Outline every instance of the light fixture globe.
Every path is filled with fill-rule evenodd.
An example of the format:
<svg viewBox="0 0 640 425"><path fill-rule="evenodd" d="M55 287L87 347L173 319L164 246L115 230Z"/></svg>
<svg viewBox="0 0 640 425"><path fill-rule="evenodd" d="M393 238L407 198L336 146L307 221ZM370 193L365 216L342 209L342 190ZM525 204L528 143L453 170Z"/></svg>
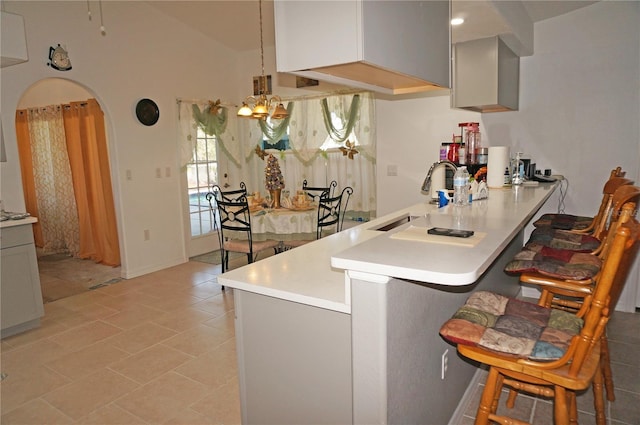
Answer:
<svg viewBox="0 0 640 425"><path fill-rule="evenodd" d="M245 117L249 118L252 117L252 110L245 101L243 103L240 109L238 110L237 115L240 117Z"/></svg>

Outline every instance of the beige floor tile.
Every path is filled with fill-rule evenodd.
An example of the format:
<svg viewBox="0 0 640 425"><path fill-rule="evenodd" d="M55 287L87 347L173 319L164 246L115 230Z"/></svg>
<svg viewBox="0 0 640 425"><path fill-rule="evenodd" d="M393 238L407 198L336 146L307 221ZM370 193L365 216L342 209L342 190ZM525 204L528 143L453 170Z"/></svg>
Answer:
<svg viewBox="0 0 640 425"><path fill-rule="evenodd" d="M240 407L238 381L235 377L225 384L217 388L209 395L191 406L193 410L198 412L207 418L212 423L229 425L241 423L241 409Z"/></svg>
<svg viewBox="0 0 640 425"><path fill-rule="evenodd" d="M194 308L189 307L167 313L156 319L152 319L155 324L174 330L178 332L182 332L195 327L212 318L215 317L214 315Z"/></svg>
<svg viewBox="0 0 640 425"><path fill-rule="evenodd" d="M233 311L230 311L221 316L216 317L211 319L204 322L204 325L218 328L227 330L229 332L234 332L235 326L235 316Z"/></svg>
<svg viewBox="0 0 640 425"><path fill-rule="evenodd" d="M72 380L77 380L109 365L128 357L129 353L106 342L98 342L49 362L45 363L46 366Z"/></svg>
<svg viewBox="0 0 640 425"><path fill-rule="evenodd" d="M14 347L18 347L34 343L35 342L63 332L69 329L67 326L57 321L45 319L41 321L40 326L29 331L8 337L3 340L9 345Z"/></svg>
<svg viewBox="0 0 640 425"><path fill-rule="evenodd" d="M145 425L150 423L130 413L113 403L99 408L87 416L82 418L77 421L78 424L89 425Z"/></svg>
<svg viewBox="0 0 640 425"><path fill-rule="evenodd" d="M205 299L194 304L193 307L212 314L216 316L221 316L234 309L233 295L231 290L228 289L224 291L223 290L222 294Z"/></svg>
<svg viewBox="0 0 640 425"><path fill-rule="evenodd" d="M145 299L144 305L167 313L192 306L194 304L200 301L201 299L184 292L180 292L173 289L165 292L165 293L154 295L158 298L153 299L149 298Z"/></svg>
<svg viewBox="0 0 640 425"><path fill-rule="evenodd" d="M109 324L117 327L121 329L130 329L135 327L146 321L149 321L157 318L164 314L162 311L143 305L144 300L136 303L128 300L128 304L126 307L122 306L119 312L111 316L104 318L103 321Z"/></svg>
<svg viewBox="0 0 640 425"><path fill-rule="evenodd" d="M1 423L7 425L15 424L26 425L38 425L49 424L54 425L73 424L74 420L46 402L41 399L36 399L6 414L2 414Z"/></svg>
<svg viewBox="0 0 640 425"><path fill-rule="evenodd" d="M221 295L223 292L221 285L217 283L217 280L213 280L211 281L207 281L203 283L186 288L183 290L200 299L206 299L217 295Z"/></svg>
<svg viewBox="0 0 640 425"><path fill-rule="evenodd" d="M8 372L15 370L21 371L44 363L55 359L65 355L73 350L54 341L43 339L35 342L7 352L3 352L1 358L3 371Z"/></svg>
<svg viewBox="0 0 640 425"><path fill-rule="evenodd" d="M234 338L234 333L223 329L202 325L198 326L181 333L163 342L162 344L193 356L197 356L209 351L213 350L224 342Z"/></svg>
<svg viewBox="0 0 640 425"><path fill-rule="evenodd" d="M41 365L29 365L16 370L3 368L3 370L7 375L5 379L1 381L0 385L1 405L1 412L7 413L12 411L25 403L32 401L45 394L67 385L71 380L46 367Z"/></svg>
<svg viewBox="0 0 640 425"><path fill-rule="evenodd" d="M83 307L79 307L75 312L74 316L79 316L86 321L95 320L99 320L113 315L119 312L118 310L105 306L101 304L94 303ZM66 325L66 318L59 321ZM69 323L73 323L73 319L69 318Z"/></svg>
<svg viewBox="0 0 640 425"><path fill-rule="evenodd" d="M216 423L208 418L204 415L194 411L189 408L186 408L180 411L173 412L171 417L167 420L163 422L163 424L170 425L212 425Z"/></svg>
<svg viewBox="0 0 640 425"><path fill-rule="evenodd" d="M181 411L202 398L206 393L206 386L178 374L170 372L117 400L116 404L132 414L154 424L158 424L171 419L175 413Z"/></svg>
<svg viewBox="0 0 640 425"><path fill-rule="evenodd" d="M135 354L122 361L112 364L109 368L139 383L144 384L177 367L192 359L193 357L167 346L160 345L156 345Z"/></svg>
<svg viewBox="0 0 640 425"><path fill-rule="evenodd" d="M43 399L67 415L77 420L82 417L86 416L95 410L110 403L114 400L123 396L139 387L137 383L117 373L107 369L103 369L61 388L44 395Z"/></svg>
<svg viewBox="0 0 640 425"><path fill-rule="evenodd" d="M111 324L100 321L94 321L86 324L58 334L50 338L50 340L72 350L76 350L122 332L123 330Z"/></svg>
<svg viewBox="0 0 640 425"><path fill-rule="evenodd" d="M100 302L106 299L110 298L110 296L95 290L91 290L77 295L55 301L59 305L75 311L82 308L86 307L88 305Z"/></svg>
<svg viewBox="0 0 640 425"><path fill-rule="evenodd" d="M175 369L176 372L202 383L213 389L225 384L231 379L237 376L237 363L234 338L228 341L212 350L205 353Z"/></svg>
<svg viewBox="0 0 640 425"><path fill-rule="evenodd" d="M109 344L131 354L137 353L156 344L171 338L177 334L177 332L157 324L146 322L140 325L130 329L126 330L119 334L112 337L107 340Z"/></svg>
<svg viewBox="0 0 640 425"><path fill-rule="evenodd" d="M119 311L134 310L142 304L148 299L152 303L156 298L145 294L144 294L136 290L119 294L120 295L106 296L99 301L99 304Z"/></svg>

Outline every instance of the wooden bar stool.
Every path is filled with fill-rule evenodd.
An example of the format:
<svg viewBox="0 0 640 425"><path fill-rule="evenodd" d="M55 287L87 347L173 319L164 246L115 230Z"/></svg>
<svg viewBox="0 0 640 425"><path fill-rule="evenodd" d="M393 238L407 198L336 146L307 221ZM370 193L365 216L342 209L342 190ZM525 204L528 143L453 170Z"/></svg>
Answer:
<svg viewBox="0 0 640 425"><path fill-rule="evenodd" d="M603 230L606 225L606 219L609 215L612 204L612 199L615 192L620 186L634 184L633 180L624 178L625 173L619 167L611 171L610 177L605 183L602 191L603 195L597 214L593 217L579 216L568 214L557 214L551 213L543 215L532 224L536 227L548 227L596 236Z"/></svg>
<svg viewBox="0 0 640 425"><path fill-rule="evenodd" d="M496 414L498 403L504 384L512 389L554 398L554 419L556 425L565 425L577 422L576 391L583 390L593 383L595 398L602 400L602 370L600 366L600 342L612 307L610 297L615 282L620 279L625 280L637 254L637 248L640 237L640 224L633 219L619 226L612 240L602 271L598 275L592 296L585 300L581 315L525 302L493 293L480 291L471 295L465 304L441 327L440 334L448 341L456 344L460 355L489 366L489 372L477 412L475 423L479 425L488 424L490 420L503 424L522 424L526 422ZM514 398L510 397L506 406L511 408Z"/></svg>
<svg viewBox="0 0 640 425"><path fill-rule="evenodd" d="M617 220L612 221L607 234L597 254L575 254L569 262L573 261L573 270L551 276L547 271L552 270L547 266L538 265L536 271L530 272L523 272L520 277L520 282L536 286L542 291L537 305L573 312L583 316L595 289L594 284L602 270L596 269L592 270L592 275L580 280L577 272L579 261L573 259L582 255L582 258L590 257L594 261L598 259L605 261L610 254L613 237L618 229L637 215L636 202L627 202L616 213ZM608 342L605 331L601 338L601 367L606 389L607 398L610 402L615 400L612 376L609 358ZM617 277L610 295L610 301L613 309L617 303L627 278ZM604 423L604 405L602 399L596 397L593 401L599 425ZM505 270L513 270L517 261L507 264ZM633 198L638 202L639 194ZM584 259L580 261L587 263ZM631 257L636 254L630 254Z"/></svg>

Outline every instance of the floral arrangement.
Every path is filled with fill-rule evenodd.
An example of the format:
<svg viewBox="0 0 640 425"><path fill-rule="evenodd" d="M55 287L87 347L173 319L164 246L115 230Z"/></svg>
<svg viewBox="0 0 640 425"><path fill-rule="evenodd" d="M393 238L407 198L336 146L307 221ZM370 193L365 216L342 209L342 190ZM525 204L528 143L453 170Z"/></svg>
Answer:
<svg viewBox="0 0 640 425"><path fill-rule="evenodd" d="M269 154L267 158L267 163L265 169L265 186L267 190L272 190L283 189L285 186L283 175L280 168L279 163L277 159L273 154Z"/></svg>

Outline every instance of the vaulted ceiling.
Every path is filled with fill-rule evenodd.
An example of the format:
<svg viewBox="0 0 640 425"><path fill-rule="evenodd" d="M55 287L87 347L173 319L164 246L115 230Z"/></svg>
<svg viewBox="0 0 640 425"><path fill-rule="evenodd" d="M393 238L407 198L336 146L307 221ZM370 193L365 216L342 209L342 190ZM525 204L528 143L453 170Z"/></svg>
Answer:
<svg viewBox="0 0 640 425"><path fill-rule="evenodd" d="M233 50L242 51L258 49L260 45L259 16L259 3L255 0L201 0L197 1L183 0L165 1L151 0L147 3L164 13L190 26L196 30L218 41ZM464 16L466 23L452 30L452 42L458 42L487 37L509 32L510 28L496 11L492 4L499 2L514 2L509 0L452 0L452 16ZM525 0L521 2L532 23L555 17L592 4L597 1L567 0ZM264 46L274 46L273 0L263 0L262 5Z"/></svg>

